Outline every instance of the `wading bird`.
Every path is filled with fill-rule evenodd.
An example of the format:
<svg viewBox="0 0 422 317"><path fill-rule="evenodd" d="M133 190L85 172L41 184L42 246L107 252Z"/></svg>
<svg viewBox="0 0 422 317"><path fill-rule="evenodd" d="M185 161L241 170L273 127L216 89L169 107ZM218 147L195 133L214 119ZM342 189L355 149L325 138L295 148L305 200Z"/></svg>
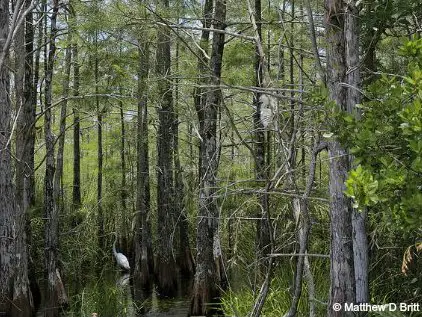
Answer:
<svg viewBox="0 0 422 317"><path fill-rule="evenodd" d="M118 265L123 269L129 271L130 269L129 261L128 260L126 256L121 253L118 253L116 250L117 235L114 231L113 234L115 235L115 239L113 245L113 254L115 258Z"/></svg>

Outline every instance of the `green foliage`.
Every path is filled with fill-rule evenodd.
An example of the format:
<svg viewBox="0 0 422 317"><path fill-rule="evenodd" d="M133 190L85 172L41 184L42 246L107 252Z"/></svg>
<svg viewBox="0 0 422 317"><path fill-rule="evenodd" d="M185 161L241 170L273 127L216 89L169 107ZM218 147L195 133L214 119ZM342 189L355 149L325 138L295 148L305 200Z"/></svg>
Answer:
<svg viewBox="0 0 422 317"><path fill-rule="evenodd" d="M363 169L360 164L356 169L351 171L349 174L348 180L346 182L347 190L346 188L345 194L354 200L353 207L361 210L362 206L370 206L376 204L379 200L377 193L378 187L378 181L374 179L373 175L369 172Z"/></svg>
<svg viewBox="0 0 422 317"><path fill-rule="evenodd" d="M380 202L384 204L374 209L383 212L391 212L394 220L400 227L409 231L419 228L422 215L422 195L421 191L422 153L422 42L419 38L407 42L400 48L400 53L408 59L407 75L402 78L383 76L368 88L368 96L370 100L359 106L361 110L361 119L357 120L348 114L341 113L336 117L337 123L335 133L342 142L346 144L355 158L355 163L360 165L348 175L346 195L354 199L355 207L360 209L366 207L373 206Z"/></svg>
<svg viewBox="0 0 422 317"><path fill-rule="evenodd" d="M399 52L402 56L415 58L419 58L422 54L422 39L420 39L414 38L414 39L405 43L400 47Z"/></svg>

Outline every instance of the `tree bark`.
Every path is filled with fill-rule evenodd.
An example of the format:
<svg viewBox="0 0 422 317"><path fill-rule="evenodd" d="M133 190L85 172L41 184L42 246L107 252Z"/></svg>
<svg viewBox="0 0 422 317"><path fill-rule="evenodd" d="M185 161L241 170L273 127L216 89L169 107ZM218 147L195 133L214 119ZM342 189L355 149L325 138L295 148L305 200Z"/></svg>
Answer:
<svg viewBox="0 0 422 317"><path fill-rule="evenodd" d="M34 177L35 161L35 131L36 109L36 101L37 95L36 86L34 86L34 45L35 35L33 21L33 10L31 10L26 17L25 30L25 50L26 54L25 59L24 90L24 97L25 101L24 108L24 126L21 134L25 135L24 148L20 162L24 164L23 187L23 198L22 205L28 208L35 206L35 181ZM32 249L32 236L31 225L29 217L28 209L26 209L26 237L28 249L28 264L29 266L28 275L30 283L30 288L33 296L34 310L37 311L41 301L40 289L36 279L35 266L31 259ZM20 174L16 171L16 177ZM18 142L18 136L15 141Z"/></svg>
<svg viewBox="0 0 422 317"><path fill-rule="evenodd" d="M347 150L336 140L331 140L328 145L330 168L330 180L329 184L331 224L330 229L331 235L330 274L331 280L328 310L328 316L352 316L353 312L337 311L333 310L333 303L341 304L343 308L345 303L353 303L355 299L355 286L353 260L352 225L352 212L350 200L344 195L346 178L349 167L349 159ZM345 3L341 0L325 0L326 15L327 59L327 85L330 99L338 105L343 111L347 111L346 94L346 89L340 84L346 82L346 57L344 27L345 23L344 8Z"/></svg>
<svg viewBox="0 0 422 317"><path fill-rule="evenodd" d="M80 124L79 105L76 103L73 107L73 176L72 197L72 201L73 209L76 210L80 208L82 202L81 195L81 179L80 164L81 160L80 147ZM72 49L73 61L73 96L79 96L79 87L80 83L79 74L78 46L75 42Z"/></svg>
<svg viewBox="0 0 422 317"><path fill-rule="evenodd" d="M290 6L291 12L290 17L291 21L290 26L289 63L289 83L293 88L295 84L294 72L295 56L294 57L295 43L295 33L294 35L295 29L295 0L290 0ZM296 134L295 115L295 110L296 104L294 100L295 96L294 88L290 94L290 98L291 96L290 105L290 112L291 112L289 120L290 122L290 135L291 139L297 139L292 135ZM295 169L296 165L296 148L291 153L289 163L291 169ZM295 144L291 144L292 147L295 147ZM294 184L289 184L292 186Z"/></svg>
<svg viewBox="0 0 422 317"><path fill-rule="evenodd" d="M295 215L295 219L297 224L298 230L299 249L298 253L300 254L297 259L294 283L294 290L292 302L289 310L284 317L291 317L296 316L299 302L302 292L302 283L304 271L309 263L305 263L307 262L306 252L308 247L309 233L311 229L311 221L308 208L309 199L314 183L316 168L318 154L324 149L325 149L327 144L316 142L313 149L309 169L309 174L306 183L305 191L300 199L295 199L293 203L297 205L293 208L298 209Z"/></svg>
<svg viewBox="0 0 422 317"><path fill-rule="evenodd" d="M149 58L150 54L149 47L149 43L146 35L140 37L139 42L139 52L138 99L137 146L137 186L136 207L137 211L136 220L134 244L135 253L134 280L136 295L136 300L143 300L143 289L149 290L152 286L153 261L152 254L151 227L149 218L150 208L150 189L149 174L148 131L148 88Z"/></svg>
<svg viewBox="0 0 422 317"><path fill-rule="evenodd" d="M355 104L360 104L362 97L359 88L361 86L359 54L359 27L358 23L359 13L355 1L349 1L347 8L345 26L346 53L347 73L347 111L359 120L359 112ZM368 271L369 264L368 253L368 244L366 230L366 211L362 212L354 209L352 216L353 236L354 268L356 288L356 303L365 303L369 301L369 294Z"/></svg>
<svg viewBox="0 0 422 317"><path fill-rule="evenodd" d="M206 304L218 301L220 294L220 287L221 281L218 273L222 271L216 266L220 263L214 257L214 239L216 231L218 227L218 208L215 195L217 188L217 181L216 179L218 167L217 153L218 149L217 144L217 132L218 108L220 107L222 95L220 90L211 88L207 92L205 105L200 113L198 113L199 120L203 120L199 133L201 137L200 156L200 168L199 211L197 229L197 261L196 272L194 282L193 295L189 315L203 315L210 316L213 312L213 308ZM224 33L220 33L214 32L210 63L210 70L211 72L209 82L213 88L220 85L222 65L222 60L224 48ZM225 30L226 4L225 0L216 0L214 10L214 16L213 25L216 30Z"/></svg>
<svg viewBox="0 0 422 317"><path fill-rule="evenodd" d="M58 146L56 164L56 170L54 180L55 201L59 207L59 213L63 211L64 203L63 198L64 198L62 177L63 178L64 153L65 137L66 128L67 106L67 101L69 92L69 88L71 65L71 31L69 31L67 41L69 43L65 50L65 62L64 77L62 85L62 94L63 100L61 105L60 120L58 142Z"/></svg>
<svg viewBox="0 0 422 317"><path fill-rule="evenodd" d="M323 83L325 86L326 82L326 73L321 63L321 58L320 58L316 35L314 21L310 0L306 0L306 4L307 16L309 25L309 29L312 47L313 55L314 53L315 63L318 69L318 74L320 79Z"/></svg>
<svg viewBox="0 0 422 317"><path fill-rule="evenodd" d="M304 268L307 286L308 300L309 304L309 317L315 317L316 315L316 307L315 302L316 298L315 283L308 256L305 256L304 263Z"/></svg>
<svg viewBox="0 0 422 317"><path fill-rule="evenodd" d="M28 175L26 175L28 184L26 186L27 201L30 207L35 205L35 182L34 178L35 158L35 129L36 107L36 100L37 96L36 86L34 86L35 69L34 60L34 46L35 34L33 22L33 10L26 16L25 33L25 46L26 52L25 65L25 74L24 91L26 103L25 104L25 114L28 116L25 121L28 128L26 134L26 152L25 159L27 166ZM31 240L30 233L28 233L29 242Z"/></svg>
<svg viewBox="0 0 422 317"><path fill-rule="evenodd" d="M14 79L15 93L15 102L16 100L15 110L17 115L16 138L16 173L15 177L16 191L16 199L17 203L24 212L26 212L28 205L25 195L25 185L27 185L27 180L25 176L28 172L26 165L26 161L24 161L26 152L26 138L27 124L31 124L31 121L26 122L27 117L26 108L26 100L24 92L24 84L26 67L25 62L26 49L25 48L25 29L23 25L17 29L14 46L15 66L14 65L15 73Z"/></svg>
<svg viewBox="0 0 422 317"><path fill-rule="evenodd" d="M159 124L157 136L157 207L158 219L157 226L158 234L157 265L156 270L158 287L160 295L169 296L174 295L177 288L176 267L175 259L173 255L173 229L175 222L174 198L173 133L174 120L173 99L172 89L170 76L171 68L170 37L170 29L164 25L160 25L158 29L156 60L156 72L158 79L158 96L159 96L157 113L158 113ZM169 0L161 0L158 6L166 12L169 8Z"/></svg>
<svg viewBox="0 0 422 317"><path fill-rule="evenodd" d="M123 248L128 256L129 259L133 260L133 249L131 245L130 236L131 225L130 220L128 216L128 210L127 206L129 194L129 191L127 187L127 171L126 144L127 140L126 131L125 117L124 104L122 100L119 100L120 120L121 131L120 144L120 157L121 179L120 197L121 209L121 229L123 233ZM123 95L123 87L119 87L119 95ZM122 48L120 47L120 58L121 56Z"/></svg>
<svg viewBox="0 0 422 317"><path fill-rule="evenodd" d="M59 308L61 304L65 304L67 300L64 296L59 295L64 293L58 269L58 243L59 221L57 204L54 193L54 180L55 170L54 147L55 142L52 130L52 86L53 72L56 48L55 42L57 34L57 18L59 7L58 0L53 0L53 11L50 19L50 24L51 28L49 42L50 43L47 58L45 80L45 102L44 129L46 149L44 189L44 206L45 228L45 278L46 282L45 295L45 317L55 317L59 315Z"/></svg>
<svg viewBox="0 0 422 317"><path fill-rule="evenodd" d="M40 67L41 51L43 50L42 45L47 38L47 37L44 31L44 20L42 12L46 12L46 0L41 0L40 11L35 18L40 22L38 22L37 33L37 41L35 49L34 63L33 86L32 84L33 90L32 102L33 104L33 114L35 119L36 109L38 102L38 95L41 95L41 87L38 94L38 87L40 83ZM30 174L30 184L29 188L30 192L30 202L31 206L35 205L35 174L34 172ZM31 163L29 167L34 171L35 163L35 155L32 154L35 153L35 123L33 129L33 142L31 139ZM40 105L42 110L43 103L40 99Z"/></svg>
<svg viewBox="0 0 422 317"><path fill-rule="evenodd" d="M194 99L195 107L198 118L199 130L203 129L202 125L204 121L204 109L205 105L206 97L205 89L200 86L207 84L207 77L209 60L208 60L210 29L212 21L213 1L211 0L205 0L203 11L202 27L205 29L201 31L200 48L198 51L198 60L197 69L198 75L197 86L194 90ZM198 173L200 173L201 159L201 155L199 155L198 168ZM202 141L199 144L199 152L201 152Z"/></svg>
<svg viewBox="0 0 422 317"><path fill-rule="evenodd" d="M121 146L120 150L121 168L121 187L120 192L121 204L123 212L123 215L125 215L127 210L127 199L128 195L126 175L127 171L126 164L126 148L125 143L127 142L126 135L125 115L124 110L123 102L119 101L120 118L121 130ZM121 88L119 94L122 96L123 92ZM126 225L123 226L126 233L127 231ZM126 220L123 221L126 223Z"/></svg>
<svg viewBox="0 0 422 317"><path fill-rule="evenodd" d="M15 195L15 187L13 183L13 178L11 158L11 148L10 143L12 131L11 128L11 122L12 108L9 97L10 89L10 83L8 65L8 50L5 46L6 39L9 33L9 1L0 1L0 55L5 56L5 62L0 67L0 195L2 202L0 205L0 311L5 312L9 316L18 316L27 317L31 316L33 306L31 293L29 288L28 271L28 259L25 228L26 222L25 213L25 209L17 203ZM24 37L23 26L22 27L21 33L18 39ZM20 40L22 50L23 42ZM17 100L23 100L22 96ZM23 93L23 86L20 93Z"/></svg>
<svg viewBox="0 0 422 317"><path fill-rule="evenodd" d="M94 42L95 50L94 72L95 84L95 100L97 115L97 164L98 168L97 177L97 209L98 243L99 248L98 259L99 263L103 262L102 261L102 253L105 249L104 222L104 216L102 199L103 191L103 134L103 108L100 104L99 95L99 67L98 44L98 30L96 30Z"/></svg>
<svg viewBox="0 0 422 317"><path fill-rule="evenodd" d="M175 215L177 215L177 223L179 231L177 263L180 269L181 274L183 278L189 278L193 276L195 270L193 257L190 245L189 234L189 223L185 211L185 199L179 199L175 201ZM186 197L183 179L183 172L180 160L179 149L179 127L178 108L177 110L179 99L179 82L178 77L175 78L175 105L173 133L174 141L173 139L174 147L174 165L175 189L179 196L180 197ZM176 75L179 76L179 59L180 55L179 42L176 45L176 57L175 61Z"/></svg>
<svg viewBox="0 0 422 317"><path fill-rule="evenodd" d="M261 99L262 93L258 92L254 92L253 97L253 103L255 107L255 111L253 115L253 119L255 135L255 172L257 181L263 185L268 178L268 167L266 159L266 154L265 129L262 122L263 122L261 107L269 107L269 105L262 105L262 101ZM266 215L266 211L269 206L269 195L264 192L258 196L260 204L259 213L261 219L257 221L257 253L259 260L269 252L270 242L268 222ZM258 43L256 43L255 52L254 68L255 70L255 87L264 87L263 68L262 58L259 52ZM262 42L261 0L255 0L255 8L256 34L261 44Z"/></svg>

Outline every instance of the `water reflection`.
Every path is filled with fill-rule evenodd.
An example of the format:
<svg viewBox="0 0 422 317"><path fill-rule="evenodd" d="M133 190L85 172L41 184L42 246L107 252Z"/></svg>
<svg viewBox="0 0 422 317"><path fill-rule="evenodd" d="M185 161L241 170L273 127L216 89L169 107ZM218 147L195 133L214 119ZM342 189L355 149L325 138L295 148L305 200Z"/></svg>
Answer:
<svg viewBox="0 0 422 317"><path fill-rule="evenodd" d="M133 284L129 275L130 274L126 274L117 278L116 282L123 294L134 294L134 297L138 300L133 300L132 296L128 296L129 300L127 303L129 304L126 310L127 314L127 317L164 317L168 316L177 317L186 317L188 313L190 294L192 285L192 281L180 280L177 296L173 298L164 298L160 297L154 285L150 291L131 289ZM121 300L121 302L126 302L125 300Z"/></svg>
<svg viewBox="0 0 422 317"><path fill-rule="evenodd" d="M130 283L130 273L129 275L128 273L123 275L119 278L118 279L116 283L116 286L122 287L126 286L130 284L129 281Z"/></svg>
<svg viewBox="0 0 422 317"><path fill-rule="evenodd" d="M149 291L133 289L133 278L128 274L124 274L120 271L109 271L103 270L101 277L91 276L92 279L88 276L84 283L78 283L73 280L69 280L68 283L70 298L70 308L63 312L63 316L68 317L92 317L92 316L103 317L187 317L190 301L190 295L192 287L192 281L181 281L176 297L172 298L161 298L154 287ZM37 316L42 316L41 310Z"/></svg>
<svg viewBox="0 0 422 317"><path fill-rule="evenodd" d="M155 287L153 287L152 292L145 299L143 303L144 308L142 312L139 312L138 316L153 317L164 317L168 316L179 317L186 317L188 313L189 305L190 293L192 284L191 281L181 281L176 297L172 298L164 298L160 297Z"/></svg>

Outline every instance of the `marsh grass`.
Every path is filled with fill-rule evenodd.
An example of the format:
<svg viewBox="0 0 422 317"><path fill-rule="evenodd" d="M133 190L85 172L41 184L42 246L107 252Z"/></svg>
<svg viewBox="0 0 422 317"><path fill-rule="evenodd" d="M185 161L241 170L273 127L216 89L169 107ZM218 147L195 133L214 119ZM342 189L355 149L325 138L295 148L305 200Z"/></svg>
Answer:
<svg viewBox="0 0 422 317"><path fill-rule="evenodd" d="M133 309L129 286L116 284L116 277L107 276L96 282L90 282L81 290L73 295L71 299L71 305L66 314L64 315L67 317L91 317L94 312L101 316L132 316Z"/></svg>

